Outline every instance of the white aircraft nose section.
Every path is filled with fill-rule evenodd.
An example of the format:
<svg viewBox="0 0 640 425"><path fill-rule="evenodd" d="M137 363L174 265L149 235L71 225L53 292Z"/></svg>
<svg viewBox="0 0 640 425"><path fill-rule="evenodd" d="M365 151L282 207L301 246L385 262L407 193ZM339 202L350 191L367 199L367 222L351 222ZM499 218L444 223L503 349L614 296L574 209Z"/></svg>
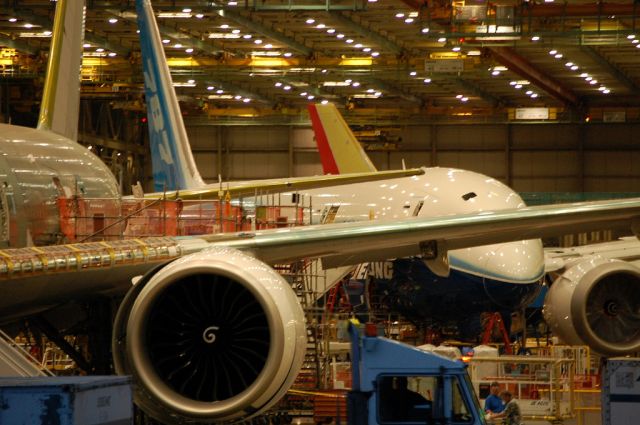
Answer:
<svg viewBox="0 0 640 425"><path fill-rule="evenodd" d="M527 240L521 241L469 248L450 252L450 263L452 268L467 272L482 277L510 283L531 283L540 279L544 272L544 255L541 240Z"/></svg>

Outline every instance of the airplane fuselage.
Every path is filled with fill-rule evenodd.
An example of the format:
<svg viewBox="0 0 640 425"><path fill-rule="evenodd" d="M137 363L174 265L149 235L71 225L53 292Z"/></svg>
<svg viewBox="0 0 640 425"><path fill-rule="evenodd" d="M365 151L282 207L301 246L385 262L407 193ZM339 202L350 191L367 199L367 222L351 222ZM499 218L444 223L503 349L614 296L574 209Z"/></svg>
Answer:
<svg viewBox="0 0 640 425"><path fill-rule="evenodd" d="M308 191L300 193L311 198L311 223L316 224L326 222L350 222L372 220L396 220L413 216L432 217L524 207L524 203L518 194L505 185L494 179L474 172L447 168L424 168L424 175L387 180L382 182L362 183ZM483 278L514 284L527 284L539 282L544 273L544 255L540 239L490 245L449 251L450 269Z"/></svg>
<svg viewBox="0 0 640 425"><path fill-rule="evenodd" d="M87 149L76 142L50 132L12 125L0 124L0 245L6 247L21 247L33 245L42 245L58 243L62 241L60 225L60 207L57 200L61 197L81 196L85 198L101 198L110 200L112 209L119 196L118 185L113 175L104 163Z"/></svg>

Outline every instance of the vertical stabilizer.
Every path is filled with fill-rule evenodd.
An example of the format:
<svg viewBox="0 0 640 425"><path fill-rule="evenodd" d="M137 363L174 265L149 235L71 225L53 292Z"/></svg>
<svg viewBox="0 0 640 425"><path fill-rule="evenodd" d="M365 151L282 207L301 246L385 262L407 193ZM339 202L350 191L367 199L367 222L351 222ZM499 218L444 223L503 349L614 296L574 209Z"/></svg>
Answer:
<svg viewBox="0 0 640 425"><path fill-rule="evenodd" d="M324 173L337 174L376 171L375 167L333 103L326 104L309 104L308 108L323 167Z"/></svg>
<svg viewBox="0 0 640 425"><path fill-rule="evenodd" d="M136 5L144 74L145 92L146 98L155 191L189 189L195 189L205 185L198 171L191 151L182 117L164 52L159 31L151 5L149 0L136 0Z"/></svg>
<svg viewBox="0 0 640 425"><path fill-rule="evenodd" d="M73 140L77 140L79 116L80 79L84 35L84 20L85 12L84 1L58 0L56 7L55 16L43 95L38 122L38 129L51 131Z"/></svg>

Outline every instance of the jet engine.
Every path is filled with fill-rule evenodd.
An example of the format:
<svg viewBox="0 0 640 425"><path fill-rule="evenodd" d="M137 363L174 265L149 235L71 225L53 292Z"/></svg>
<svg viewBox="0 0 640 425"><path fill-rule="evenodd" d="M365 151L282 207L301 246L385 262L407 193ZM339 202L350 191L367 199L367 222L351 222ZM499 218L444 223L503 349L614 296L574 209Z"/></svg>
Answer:
<svg viewBox="0 0 640 425"><path fill-rule="evenodd" d="M640 350L640 269L625 261L595 258L574 265L562 274L551 286L546 296L543 314L553 333L569 344L587 345L603 355L621 355Z"/></svg>
<svg viewBox="0 0 640 425"><path fill-rule="evenodd" d="M164 423L221 422L241 420L261 413L282 397L294 380L301 366L306 347L306 335L303 312L291 287L279 274L262 262L237 250L221 247L215 247L181 258L150 272L137 282L127 295L120 307L115 321L113 343L114 363L117 373L132 375L135 387L135 402L148 414Z"/></svg>

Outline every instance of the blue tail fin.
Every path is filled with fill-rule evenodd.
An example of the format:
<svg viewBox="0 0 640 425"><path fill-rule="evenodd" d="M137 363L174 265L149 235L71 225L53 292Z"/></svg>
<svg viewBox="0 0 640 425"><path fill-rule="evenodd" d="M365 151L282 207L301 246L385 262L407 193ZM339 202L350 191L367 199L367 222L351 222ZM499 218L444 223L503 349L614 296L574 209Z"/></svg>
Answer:
<svg viewBox="0 0 640 425"><path fill-rule="evenodd" d="M136 5L144 74L145 92L147 103L148 125L149 129L154 185L155 191L189 189L195 189L205 185L199 174L191 151L179 106L172 82L155 17L149 0L136 0Z"/></svg>

